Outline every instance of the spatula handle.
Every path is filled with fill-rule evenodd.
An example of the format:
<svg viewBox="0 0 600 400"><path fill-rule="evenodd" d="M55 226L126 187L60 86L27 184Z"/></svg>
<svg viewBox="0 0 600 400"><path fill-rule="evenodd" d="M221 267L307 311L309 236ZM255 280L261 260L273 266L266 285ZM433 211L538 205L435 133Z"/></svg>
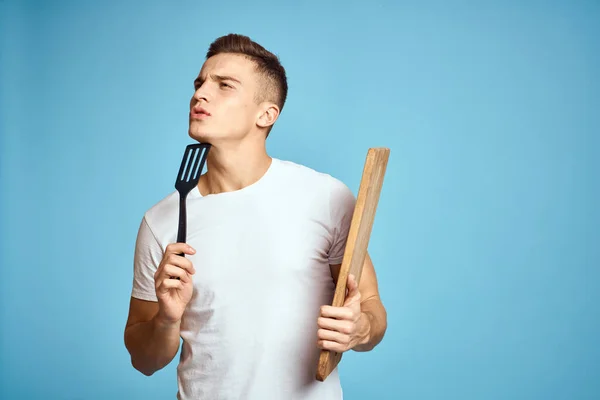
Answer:
<svg viewBox="0 0 600 400"><path fill-rule="evenodd" d="M179 218L178 230L177 239L177 243L184 243L186 239L186 233L187 227L186 220L187 222L186 203L186 197L180 194ZM185 253L178 253L179 256L185 257ZM180 279L178 276L174 279Z"/></svg>
<svg viewBox="0 0 600 400"><path fill-rule="evenodd" d="M177 243L185 243L186 239L187 223L186 200L186 196L180 195L179 215L179 219L177 239Z"/></svg>

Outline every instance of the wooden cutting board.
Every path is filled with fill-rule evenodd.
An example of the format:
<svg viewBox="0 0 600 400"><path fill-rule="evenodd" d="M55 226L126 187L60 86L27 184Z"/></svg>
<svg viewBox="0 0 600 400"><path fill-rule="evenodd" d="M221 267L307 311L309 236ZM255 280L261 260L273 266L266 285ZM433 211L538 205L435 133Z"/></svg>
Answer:
<svg viewBox="0 0 600 400"><path fill-rule="evenodd" d="M349 274L353 274L359 283L367 251L368 245L375 215L386 170L390 151L388 148L370 148L367 154L354 212L345 249L343 260L339 274L332 305L339 308L345 303L347 281ZM342 354L332 351L322 350L318 362L316 379L323 382L341 360Z"/></svg>

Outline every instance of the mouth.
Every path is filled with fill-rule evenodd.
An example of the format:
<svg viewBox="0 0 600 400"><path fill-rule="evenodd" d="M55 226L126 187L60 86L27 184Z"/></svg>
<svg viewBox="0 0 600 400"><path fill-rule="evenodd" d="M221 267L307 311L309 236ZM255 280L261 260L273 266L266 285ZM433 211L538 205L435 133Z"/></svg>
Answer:
<svg viewBox="0 0 600 400"><path fill-rule="evenodd" d="M191 118L198 119L203 119L208 117L212 115L211 114L203 108L196 106L198 107L193 107L190 113Z"/></svg>

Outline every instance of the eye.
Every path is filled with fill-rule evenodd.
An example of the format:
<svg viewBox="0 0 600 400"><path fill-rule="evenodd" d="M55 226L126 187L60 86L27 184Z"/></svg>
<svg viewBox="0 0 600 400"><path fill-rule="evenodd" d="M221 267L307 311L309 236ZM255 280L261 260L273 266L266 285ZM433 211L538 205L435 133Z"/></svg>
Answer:
<svg viewBox="0 0 600 400"><path fill-rule="evenodd" d="M220 85L223 89L223 87L229 88L232 88L232 86L223 82L221 82Z"/></svg>

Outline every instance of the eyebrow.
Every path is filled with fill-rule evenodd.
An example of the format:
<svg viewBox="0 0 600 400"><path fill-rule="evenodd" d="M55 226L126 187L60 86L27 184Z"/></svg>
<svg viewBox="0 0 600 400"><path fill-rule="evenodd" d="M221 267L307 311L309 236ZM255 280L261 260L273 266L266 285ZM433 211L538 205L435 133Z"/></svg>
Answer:
<svg viewBox="0 0 600 400"><path fill-rule="evenodd" d="M213 80L218 81L225 81L227 80L235 82L241 85L242 83L240 80L231 76L219 75L214 74L210 75ZM195 79L194 83L194 87L195 87L199 86L197 85L203 82L203 81L204 80L199 77Z"/></svg>

